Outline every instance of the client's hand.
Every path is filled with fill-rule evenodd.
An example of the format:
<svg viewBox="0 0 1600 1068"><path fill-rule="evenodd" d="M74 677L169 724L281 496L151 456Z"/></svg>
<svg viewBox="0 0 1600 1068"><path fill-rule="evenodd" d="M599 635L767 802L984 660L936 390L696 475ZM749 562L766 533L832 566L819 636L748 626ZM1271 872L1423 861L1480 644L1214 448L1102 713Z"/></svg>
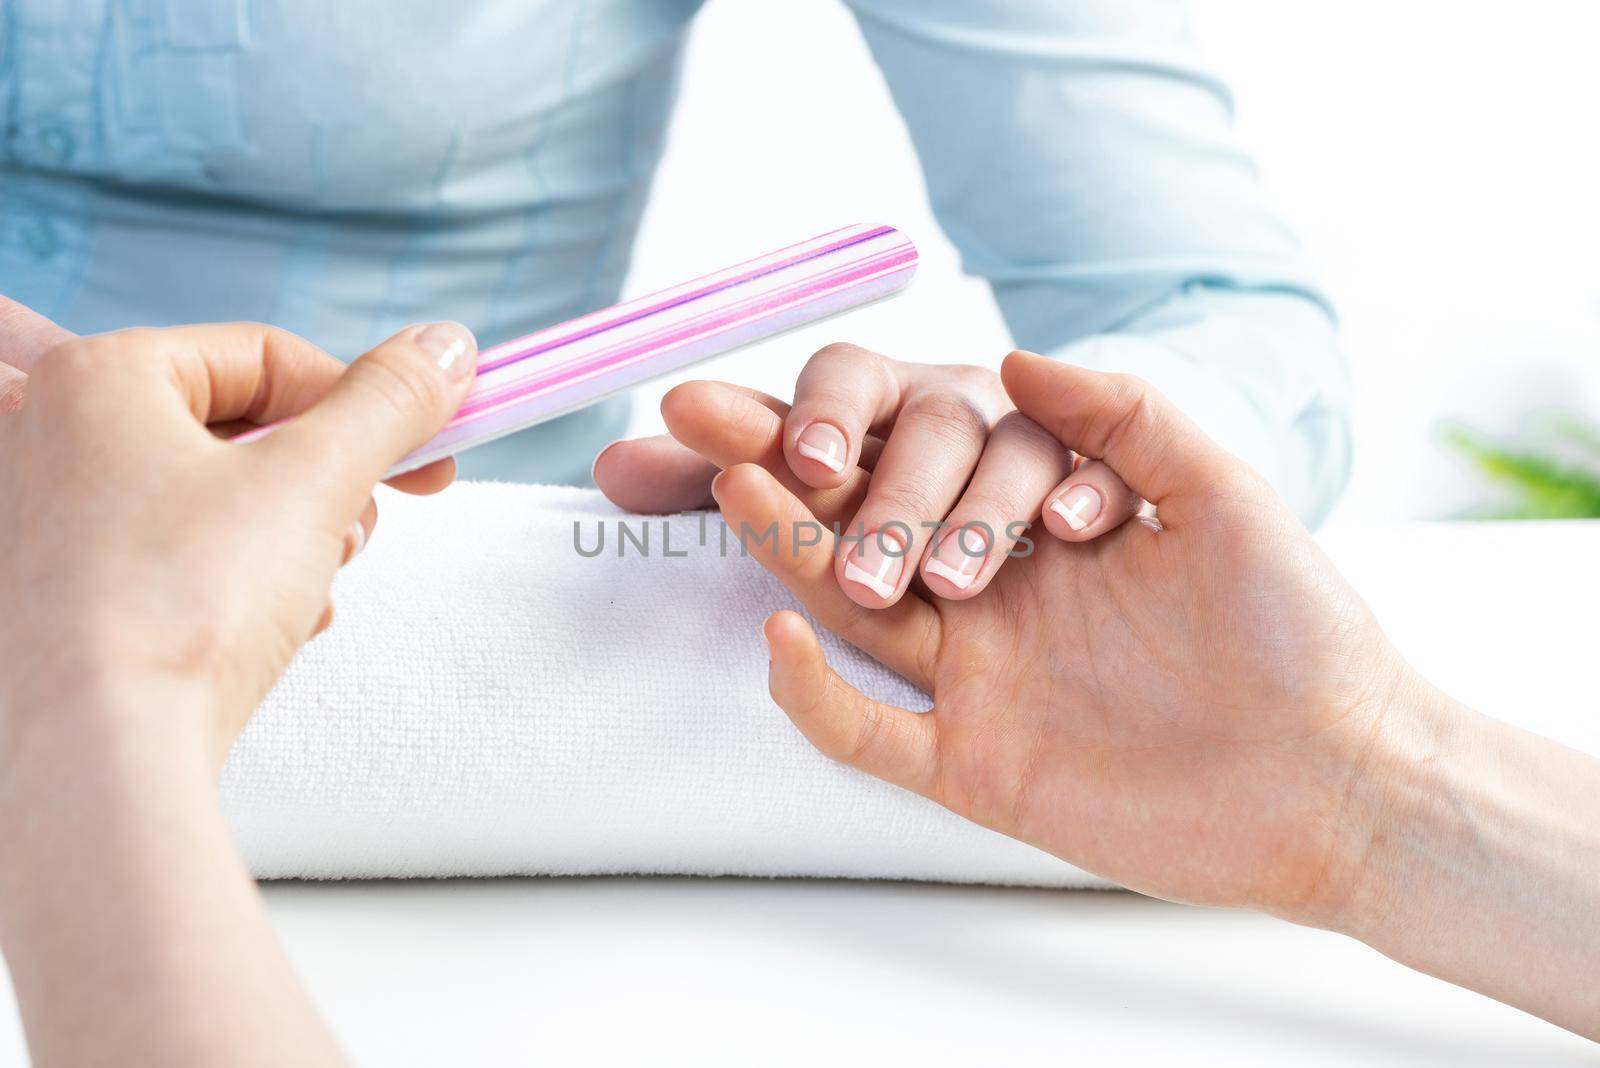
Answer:
<svg viewBox="0 0 1600 1068"><path fill-rule="evenodd" d="M763 465L734 466L720 475L714 490L728 523L761 531L777 520L781 539L772 554L754 551L826 626L907 676L933 696L935 708L925 716L874 703L833 674L804 619L786 611L768 621L772 695L804 733L828 755L937 800L956 812L1135 888L1176 900L1257 907L1305 919L1337 910L1353 891L1374 826L1357 782L1385 745L1385 710L1412 676L1359 600L1264 481L1209 440L1155 392L1136 380L1094 373L1034 356L1014 353L1003 367L1005 386L1023 414L1065 448L1104 461L1159 510L1160 522L1136 521L1084 544L1040 536L1033 556L1008 561L983 596L959 602L909 596L889 610L866 612L835 583L832 538L807 548L795 525L849 515L852 501L811 498L809 508Z"/></svg>
<svg viewBox="0 0 1600 1068"><path fill-rule="evenodd" d="M774 460L781 460L784 483L799 493L865 486L851 513L837 516L842 529L864 535L838 560L836 577L847 596L864 607L879 608L898 602L920 574L924 590L952 600L976 596L991 582L1026 527L1044 513L1045 524L1064 540L1086 541L1115 529L1136 512L1141 503L1109 465L1081 458L1015 411L997 374L981 367L905 363L844 343L817 351L800 374L792 407L764 394L709 382L677 387L662 403L671 435L616 443L597 457L593 477L614 504L648 513L707 507L717 463L698 443L717 433L719 424L750 417L754 405L764 406L784 422ZM873 472L870 482L860 479L861 468Z"/></svg>
<svg viewBox="0 0 1600 1068"><path fill-rule="evenodd" d="M458 406L473 372L475 346L465 329L450 323L408 330L369 353L350 369L293 335L257 325L235 324L121 332L68 340L31 357L23 404L0 421L0 604L26 607L0 615L0 758L16 757L25 735L41 723L114 708L116 717L163 716L170 707L201 709L206 722L158 726L169 737L195 727L217 759L298 647L329 618L328 590L336 569L363 543L372 521L371 488L395 459L433 434ZM262 441L240 446L217 439L207 426L264 423L301 415ZM433 490L450 474L437 469L412 483ZM177 692L200 699L172 703Z"/></svg>
<svg viewBox="0 0 1600 1068"><path fill-rule="evenodd" d="M1428 685L1398 655L1363 605L1268 486L1141 382L1013 353L1001 373L1021 411L1066 447L1112 466L1158 513L1082 544L1042 536L1033 556L1009 561L982 596L959 602L908 596L888 610L865 611L835 583L833 545L807 522L851 515L862 486L832 496L783 484L778 430L757 416L699 428L693 446L727 468L713 487L729 525L777 540L744 542L824 624L933 694L933 710L921 715L872 701L831 672L806 621L789 611L767 620L772 696L822 752L938 801L957 812L1130 887L1175 900L1250 907L1357 936L1399 960L1600 1039L1600 991L1590 980L1600 943L1600 761L1474 713Z"/></svg>

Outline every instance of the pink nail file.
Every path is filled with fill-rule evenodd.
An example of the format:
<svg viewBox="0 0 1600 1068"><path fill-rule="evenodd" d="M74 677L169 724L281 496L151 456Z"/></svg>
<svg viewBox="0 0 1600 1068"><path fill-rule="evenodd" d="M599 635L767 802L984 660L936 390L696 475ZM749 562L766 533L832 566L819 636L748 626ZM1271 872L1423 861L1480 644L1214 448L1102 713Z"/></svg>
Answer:
<svg viewBox="0 0 1600 1068"><path fill-rule="evenodd" d="M914 243L892 227L861 225L838 230L703 277L494 346L479 353L476 381L460 409L443 431L404 458L388 473L391 477L592 404L655 377L898 292L910 282L919 259Z"/></svg>

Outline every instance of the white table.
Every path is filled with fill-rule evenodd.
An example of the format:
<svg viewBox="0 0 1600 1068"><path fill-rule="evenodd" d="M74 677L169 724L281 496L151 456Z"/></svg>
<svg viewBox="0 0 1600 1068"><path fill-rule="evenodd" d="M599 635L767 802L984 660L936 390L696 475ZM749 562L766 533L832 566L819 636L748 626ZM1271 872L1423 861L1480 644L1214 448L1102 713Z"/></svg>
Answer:
<svg viewBox="0 0 1600 1068"><path fill-rule="evenodd" d="M1093 1062L1132 1064L1594 1064L1600 1055L1590 1044L1531 1017L1402 968L1354 941L1245 913L1190 909L1123 893L964 888L920 884L672 879L555 880L276 886L267 891L273 915L318 999L359 1062L373 1065L642 1064L975 1065Z"/></svg>
<svg viewBox="0 0 1600 1068"><path fill-rule="evenodd" d="M897 883L667 879L538 879L471 882L276 884L265 889L272 916L328 1018L359 1062L376 1065L633 1064L1017 1064L1102 1059L1119 1063L1338 1064L1592 1064L1600 1060L1596 1047L1524 1014L1402 968L1354 941L1244 913L1189 909L1121 893L969 888ZM1600 523L1532 526L1430 526L1333 532L1325 539L1412 660L1461 699L1600 753L1600 700L1592 672L1600 585ZM0 1015L0 1064L22 1063L22 1046L13 1014Z"/></svg>

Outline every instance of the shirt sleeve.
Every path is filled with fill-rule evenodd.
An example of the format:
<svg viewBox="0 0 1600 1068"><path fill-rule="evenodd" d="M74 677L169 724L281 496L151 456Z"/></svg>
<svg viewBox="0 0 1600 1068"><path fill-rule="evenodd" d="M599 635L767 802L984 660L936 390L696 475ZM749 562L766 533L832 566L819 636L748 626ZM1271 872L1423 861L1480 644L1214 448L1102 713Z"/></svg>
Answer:
<svg viewBox="0 0 1600 1068"><path fill-rule="evenodd" d="M1180 0L849 0L919 152L934 212L971 273L987 278L1018 345L1095 368L1136 374L1155 384L1213 436L1265 475L1310 525L1322 519L1345 485L1349 468L1349 380L1328 306L1292 233L1263 206L1254 165L1231 141L1232 103L1226 87L1202 66Z"/></svg>

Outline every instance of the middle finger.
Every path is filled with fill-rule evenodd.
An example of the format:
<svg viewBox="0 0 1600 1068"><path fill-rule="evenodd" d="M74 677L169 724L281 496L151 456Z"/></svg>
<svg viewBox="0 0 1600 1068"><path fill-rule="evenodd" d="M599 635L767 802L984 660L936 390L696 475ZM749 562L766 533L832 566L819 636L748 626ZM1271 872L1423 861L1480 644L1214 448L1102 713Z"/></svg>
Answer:
<svg viewBox="0 0 1600 1068"><path fill-rule="evenodd" d="M932 386L912 393L904 402L874 471L862 506L844 530L836 560L836 574L844 593L863 607L882 608L898 601L908 586L929 540L961 495L979 461L993 425L1003 413L1000 404Z"/></svg>

